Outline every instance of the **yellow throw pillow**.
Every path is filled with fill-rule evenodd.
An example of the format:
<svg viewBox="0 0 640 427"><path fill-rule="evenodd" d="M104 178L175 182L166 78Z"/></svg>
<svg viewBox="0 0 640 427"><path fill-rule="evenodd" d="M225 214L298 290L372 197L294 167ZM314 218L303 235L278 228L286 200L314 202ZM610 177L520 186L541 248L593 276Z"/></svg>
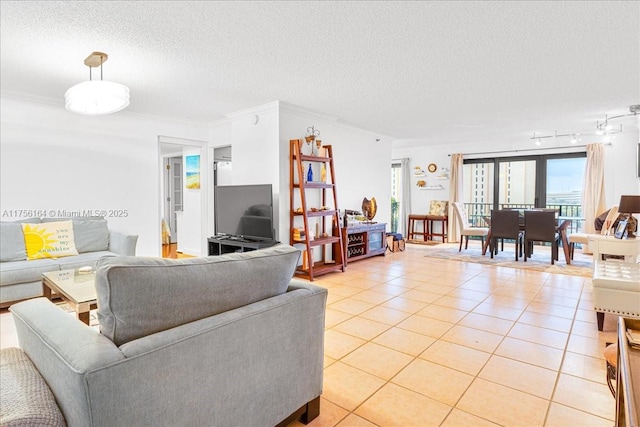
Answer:
<svg viewBox="0 0 640 427"><path fill-rule="evenodd" d="M60 221L58 222L38 223L34 224L26 223L21 223L23 231L28 261L43 258L55 258L74 255L79 255L75 245L72 221Z"/></svg>

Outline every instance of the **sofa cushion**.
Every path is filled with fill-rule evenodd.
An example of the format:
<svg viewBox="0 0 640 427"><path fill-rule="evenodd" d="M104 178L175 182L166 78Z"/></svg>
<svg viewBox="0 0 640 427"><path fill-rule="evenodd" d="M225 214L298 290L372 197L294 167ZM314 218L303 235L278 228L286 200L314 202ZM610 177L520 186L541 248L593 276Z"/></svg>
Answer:
<svg viewBox="0 0 640 427"><path fill-rule="evenodd" d="M46 272L55 271L60 269L58 260L50 259L39 259L41 260L4 262L0 263L0 286L4 286L8 285L33 282L42 280L42 274Z"/></svg>
<svg viewBox="0 0 640 427"><path fill-rule="evenodd" d="M118 254L108 251L98 251L96 252L92 252L82 253L76 256L71 257L67 257L57 260L60 266L60 270L69 269L75 269L88 266L94 268L98 260L103 257L111 257L118 256Z"/></svg>
<svg viewBox="0 0 640 427"><path fill-rule="evenodd" d="M58 221L71 220L73 224L74 237L76 249L79 253L103 251L108 250L109 244L109 238L108 221L101 216L78 216L80 217L62 218L46 218L41 222L54 222Z"/></svg>
<svg viewBox="0 0 640 427"><path fill-rule="evenodd" d="M41 222L39 218L26 218L21 220L12 222L0 222L0 262L17 261L26 260L26 252L24 236L21 223L37 223Z"/></svg>
<svg viewBox="0 0 640 427"><path fill-rule="evenodd" d="M28 260L32 260L44 258L56 258L78 254L75 245L74 239L73 226L71 221L62 221L37 224L32 224L26 223L22 224L26 250Z"/></svg>
<svg viewBox="0 0 640 427"><path fill-rule="evenodd" d="M273 247L249 252L210 257L172 260L159 258L127 257L104 258L98 261L96 268L96 285L98 304L98 318L102 333L118 345L142 337L284 293L292 277L301 251L287 245L278 245Z"/></svg>
<svg viewBox="0 0 640 427"><path fill-rule="evenodd" d="M73 221L73 226L76 248L79 253L106 251L109 246L109 233L107 220L103 219L91 219L93 220L77 221Z"/></svg>

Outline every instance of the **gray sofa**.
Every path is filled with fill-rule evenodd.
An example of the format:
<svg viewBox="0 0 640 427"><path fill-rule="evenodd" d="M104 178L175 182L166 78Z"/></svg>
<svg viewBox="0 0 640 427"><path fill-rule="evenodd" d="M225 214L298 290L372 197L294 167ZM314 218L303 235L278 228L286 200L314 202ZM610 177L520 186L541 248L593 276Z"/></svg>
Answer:
<svg viewBox="0 0 640 427"><path fill-rule="evenodd" d="M84 324L42 297L11 306L21 346L49 385L69 426L272 426L301 413L303 422L312 420L319 412L319 397L322 391L324 324L327 290L292 278L300 252L287 244L266 249L214 257L171 260L157 258L127 257L103 258L97 264L96 283L100 332Z"/></svg>
<svg viewBox="0 0 640 427"><path fill-rule="evenodd" d="M43 295L42 290L42 273L58 270L89 266L94 267L97 260L105 256L128 255L135 255L137 236L120 233L109 229L107 220L102 217L75 217L73 218L26 218L22 220L11 222L0 222L0 307L7 307L18 301ZM78 254L66 257L27 260L22 223L36 224L46 222L62 221L71 220L73 224L74 238Z"/></svg>

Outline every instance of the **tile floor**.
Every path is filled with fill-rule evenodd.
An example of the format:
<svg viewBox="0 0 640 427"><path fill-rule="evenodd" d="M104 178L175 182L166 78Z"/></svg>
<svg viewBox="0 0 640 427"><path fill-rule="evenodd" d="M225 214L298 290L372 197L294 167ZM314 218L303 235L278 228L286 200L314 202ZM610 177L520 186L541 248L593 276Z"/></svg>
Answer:
<svg viewBox="0 0 640 427"><path fill-rule="evenodd" d="M424 253L433 247L407 244L407 251L350 263L346 272L321 276L313 283L329 289L326 316L324 389L321 401L321 414L310 426L528 426L612 426L614 418L615 401L605 382L604 343L616 340L616 317L606 316L604 332L598 332L591 302L591 282L588 278L427 258Z"/></svg>
<svg viewBox="0 0 640 427"><path fill-rule="evenodd" d="M614 400L605 382L605 362L602 355L606 341L615 341L616 318L606 315L604 332L598 332L591 302L591 284L588 278L427 258L424 253L432 247L408 244L406 251L351 263L346 272L321 276L313 283L329 289L326 316L324 389L321 401L321 415L309 426L417 426L564 426L612 426L614 418ZM0 347L18 346L10 312L4 310L0 314ZM295 421L290 427L303 425Z"/></svg>

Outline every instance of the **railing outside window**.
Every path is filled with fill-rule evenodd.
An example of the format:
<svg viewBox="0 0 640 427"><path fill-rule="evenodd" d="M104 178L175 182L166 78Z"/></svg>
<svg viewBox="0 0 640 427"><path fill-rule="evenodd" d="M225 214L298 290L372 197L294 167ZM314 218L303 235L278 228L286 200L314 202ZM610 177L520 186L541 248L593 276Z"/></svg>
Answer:
<svg viewBox="0 0 640 427"><path fill-rule="evenodd" d="M568 230L569 234L582 229L582 223L583 221L581 205L554 204L546 206L546 208L558 210L560 218L568 218L572 219ZM493 207L493 203L465 203L465 207L469 215L469 221L472 226L477 227L487 227L484 217L490 217ZM499 209L532 209L536 207L532 204L499 204Z"/></svg>

